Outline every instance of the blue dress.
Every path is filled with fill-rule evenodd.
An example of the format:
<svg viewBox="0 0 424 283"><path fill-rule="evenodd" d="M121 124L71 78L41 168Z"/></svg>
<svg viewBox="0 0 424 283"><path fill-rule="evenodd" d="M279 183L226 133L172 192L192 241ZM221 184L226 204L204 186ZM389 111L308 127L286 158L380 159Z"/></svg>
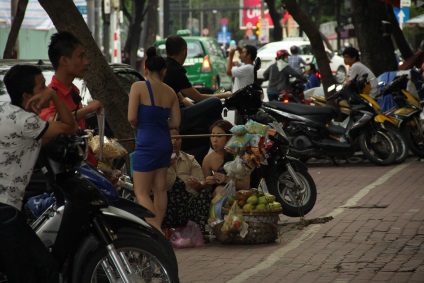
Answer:
<svg viewBox="0 0 424 283"><path fill-rule="evenodd" d="M170 108L166 108L155 106L154 99L151 87L150 82L146 81L151 101L151 106L140 104L138 111L138 128L136 142L136 146L134 154L133 170L140 172L147 172L170 166L170 159L172 152L172 146L170 134L170 130L168 124L168 119L170 115Z"/></svg>

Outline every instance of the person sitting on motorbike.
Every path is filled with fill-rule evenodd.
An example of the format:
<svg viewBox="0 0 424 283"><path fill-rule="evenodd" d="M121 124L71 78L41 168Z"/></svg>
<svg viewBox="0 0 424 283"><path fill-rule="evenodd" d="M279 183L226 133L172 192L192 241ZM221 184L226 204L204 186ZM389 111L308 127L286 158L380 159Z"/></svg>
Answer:
<svg viewBox="0 0 424 283"><path fill-rule="evenodd" d="M288 64L296 71L301 74L303 73L302 68L302 66L306 66L306 63L303 59L303 58L298 55L299 51L300 51L299 47L294 45L295 46L291 46L290 50L291 54L288 58Z"/></svg>
<svg viewBox="0 0 424 283"><path fill-rule="evenodd" d="M285 90L287 91L291 91L290 76L296 77L296 78L305 83L307 82L307 79L300 73L294 70L288 63L289 52L283 49L276 52L276 62L272 64L265 70L264 74L264 80L269 80L267 92L269 102L270 101L277 100L280 92Z"/></svg>
<svg viewBox="0 0 424 283"><path fill-rule="evenodd" d="M308 79L308 81L305 85L305 90L308 89L321 86L320 85L320 80L317 76L316 74L317 72L315 65L316 64L308 64L310 65L305 65L305 73Z"/></svg>
<svg viewBox="0 0 424 283"><path fill-rule="evenodd" d="M361 62L360 63L359 51L353 47L347 47L342 54L344 59L344 63L349 66L350 66L349 71L348 77L346 79L346 83L348 83L358 75L360 77L365 74L368 74L367 79L370 84L370 90L369 95L374 99L378 92L378 83L376 77L372 71L366 66Z"/></svg>
<svg viewBox="0 0 424 283"><path fill-rule="evenodd" d="M222 120L221 111L222 113L222 103L220 99L229 97L233 94L228 91L222 93L212 94L202 94L192 86L186 74L186 71L183 65L187 56L187 42L180 36L169 36L166 41L166 52L167 56L166 61L167 70L163 81L172 88L178 95L180 101L181 119L181 123L180 130L181 134L203 134L207 131L211 124L218 120ZM203 138L195 138L186 143L183 147L183 149L194 155L200 164L209 149L205 146L201 146L206 140ZM184 98L187 97L195 103L191 103Z"/></svg>
<svg viewBox="0 0 424 283"><path fill-rule="evenodd" d="M0 102L0 118L1 122L0 143L0 164L1 168L0 179L0 270L5 273L9 282L21 283L34 282L59 282L59 269L54 257L50 254L36 234L26 222L25 218L21 211L24 194L40 151L42 143L49 141L61 134L74 134L78 128L75 118L64 102L59 98L55 91L45 86L45 79L40 68L30 65L15 65L4 75L4 83L12 102ZM50 100L54 104L61 118L61 122L51 121L45 121L37 116L43 108L49 106Z"/></svg>

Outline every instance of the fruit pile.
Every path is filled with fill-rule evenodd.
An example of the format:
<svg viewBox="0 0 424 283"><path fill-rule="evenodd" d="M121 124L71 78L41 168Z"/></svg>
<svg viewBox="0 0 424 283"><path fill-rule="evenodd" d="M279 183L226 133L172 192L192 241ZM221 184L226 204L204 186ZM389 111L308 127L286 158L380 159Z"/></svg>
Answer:
<svg viewBox="0 0 424 283"><path fill-rule="evenodd" d="M235 193L235 195L229 196L225 205L223 207L229 210L235 201L239 207L245 212L258 211L258 212L273 211L277 211L282 209L281 203L276 201L276 197L273 195L268 193L264 193L261 189L253 188L249 190L240 190Z"/></svg>

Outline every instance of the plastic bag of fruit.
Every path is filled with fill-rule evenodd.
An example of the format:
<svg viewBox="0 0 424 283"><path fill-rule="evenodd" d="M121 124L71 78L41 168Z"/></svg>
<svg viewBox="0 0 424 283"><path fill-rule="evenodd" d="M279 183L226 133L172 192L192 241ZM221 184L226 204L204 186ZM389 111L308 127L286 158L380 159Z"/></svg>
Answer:
<svg viewBox="0 0 424 283"><path fill-rule="evenodd" d="M212 219L222 219L222 216L221 211L222 207L226 202L228 197L235 194L236 190L233 180L230 180L225 186L223 190L215 195L211 202L209 218Z"/></svg>
<svg viewBox="0 0 424 283"><path fill-rule="evenodd" d="M236 202L234 202L232 206L227 215L224 216L224 221L223 225L221 229L222 232L227 233L239 232L242 230L244 221L243 212L242 210Z"/></svg>

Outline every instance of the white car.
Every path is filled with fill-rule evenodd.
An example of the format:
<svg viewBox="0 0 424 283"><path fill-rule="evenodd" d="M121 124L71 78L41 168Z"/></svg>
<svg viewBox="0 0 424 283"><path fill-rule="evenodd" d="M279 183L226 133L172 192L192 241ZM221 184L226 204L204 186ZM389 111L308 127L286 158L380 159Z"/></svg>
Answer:
<svg viewBox="0 0 424 283"><path fill-rule="evenodd" d="M257 55L261 60L261 67L257 73L257 79L261 81L264 79L263 74L266 69L273 63L275 62L276 52L281 49L284 49L290 52L290 48L295 45L299 48L299 56L302 57L307 64L314 63L316 64L311 45L309 41L304 39L296 40L292 40L291 41L289 37L287 40L272 42L265 45L258 49ZM348 66L344 64L344 59L340 56L330 50L326 49L326 51L330 59L330 67L334 76L336 80L336 83L341 84L345 82L348 70Z"/></svg>

